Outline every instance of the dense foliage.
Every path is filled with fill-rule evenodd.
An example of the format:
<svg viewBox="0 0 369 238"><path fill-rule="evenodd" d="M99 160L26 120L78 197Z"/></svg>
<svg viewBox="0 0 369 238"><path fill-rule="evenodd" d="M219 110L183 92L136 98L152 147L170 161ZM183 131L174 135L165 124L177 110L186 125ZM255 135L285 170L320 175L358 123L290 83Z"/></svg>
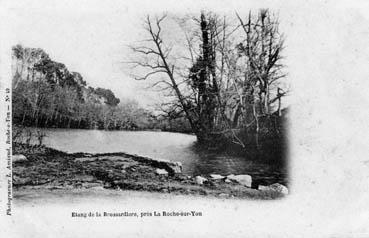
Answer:
<svg viewBox="0 0 369 238"><path fill-rule="evenodd" d="M89 87L78 72L70 72L63 64L53 61L42 49L26 48L18 45L13 48L13 122L19 126L51 127L66 128L87 128L117 130L156 129L186 131L186 124L177 119L168 120L164 117L153 116L151 112L140 107L137 102L130 100L125 100L121 102L110 89L98 88Z"/></svg>

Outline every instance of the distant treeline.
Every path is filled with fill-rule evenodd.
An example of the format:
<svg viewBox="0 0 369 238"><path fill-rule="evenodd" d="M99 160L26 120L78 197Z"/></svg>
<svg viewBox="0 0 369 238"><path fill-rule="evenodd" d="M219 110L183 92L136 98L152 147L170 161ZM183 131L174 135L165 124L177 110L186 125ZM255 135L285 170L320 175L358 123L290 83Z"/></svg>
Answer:
<svg viewBox="0 0 369 238"><path fill-rule="evenodd" d="M189 132L190 128L187 122L184 118L173 118L169 120L164 117L152 115L154 113L140 107L138 103L132 100L125 100L121 102L110 89L98 88L90 87L79 73L69 71L64 64L56 62L50 59L49 55L41 49L27 48L18 45L12 48L13 54L13 77L12 81L13 91L13 123L19 126L94 129L119 130L135 130L156 129L174 131Z"/></svg>

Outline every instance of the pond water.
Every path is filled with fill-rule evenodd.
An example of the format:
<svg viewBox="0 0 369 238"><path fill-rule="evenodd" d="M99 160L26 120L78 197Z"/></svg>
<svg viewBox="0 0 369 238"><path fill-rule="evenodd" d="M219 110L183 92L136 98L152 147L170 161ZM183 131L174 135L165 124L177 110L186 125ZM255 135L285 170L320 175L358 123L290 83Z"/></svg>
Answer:
<svg viewBox="0 0 369 238"><path fill-rule="evenodd" d="M152 158L181 162L183 166L183 173L190 175L205 175L213 173L224 175L233 174L250 174L258 184L269 184L277 182L284 184L287 182L286 169L283 164L244 156L233 156L223 153L209 152L196 146L196 137L193 135L179 133L150 131L114 131L92 130L66 129L45 129L46 135L44 142L46 146L70 153L80 152L93 153L100 153L123 152L145 156Z"/></svg>

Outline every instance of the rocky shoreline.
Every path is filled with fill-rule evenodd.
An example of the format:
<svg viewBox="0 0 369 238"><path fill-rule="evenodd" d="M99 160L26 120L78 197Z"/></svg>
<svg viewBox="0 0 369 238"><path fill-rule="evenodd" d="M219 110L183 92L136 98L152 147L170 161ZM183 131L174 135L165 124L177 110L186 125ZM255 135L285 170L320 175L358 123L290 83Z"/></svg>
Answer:
<svg viewBox="0 0 369 238"><path fill-rule="evenodd" d="M182 169L181 164L177 162L161 161L145 157L123 153L90 154L84 153L69 154L42 146L31 146L23 144L13 144L13 188L15 193L22 189L37 189L41 188L50 190L61 189L102 189L131 190L178 194L199 195L213 196L223 198L273 199L282 197L288 194L288 189L279 183L268 186L260 186L256 189L251 188L252 178L248 175L232 175L224 176L215 174L195 177L185 175L181 173Z"/></svg>

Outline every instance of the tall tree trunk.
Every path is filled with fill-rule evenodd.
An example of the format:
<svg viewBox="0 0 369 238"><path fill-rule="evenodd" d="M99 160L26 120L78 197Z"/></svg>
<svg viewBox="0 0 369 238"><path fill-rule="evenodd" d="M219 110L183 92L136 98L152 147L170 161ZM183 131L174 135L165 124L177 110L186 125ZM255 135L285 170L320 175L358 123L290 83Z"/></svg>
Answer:
<svg viewBox="0 0 369 238"><path fill-rule="evenodd" d="M26 114L26 111L24 111L23 114L23 116L21 124L23 127L24 123Z"/></svg>
<svg viewBox="0 0 369 238"><path fill-rule="evenodd" d="M259 142L259 129L260 131L259 124L259 120L256 108L256 104L254 102L253 107L253 113L256 124L255 137L255 143L258 150L260 149Z"/></svg>

